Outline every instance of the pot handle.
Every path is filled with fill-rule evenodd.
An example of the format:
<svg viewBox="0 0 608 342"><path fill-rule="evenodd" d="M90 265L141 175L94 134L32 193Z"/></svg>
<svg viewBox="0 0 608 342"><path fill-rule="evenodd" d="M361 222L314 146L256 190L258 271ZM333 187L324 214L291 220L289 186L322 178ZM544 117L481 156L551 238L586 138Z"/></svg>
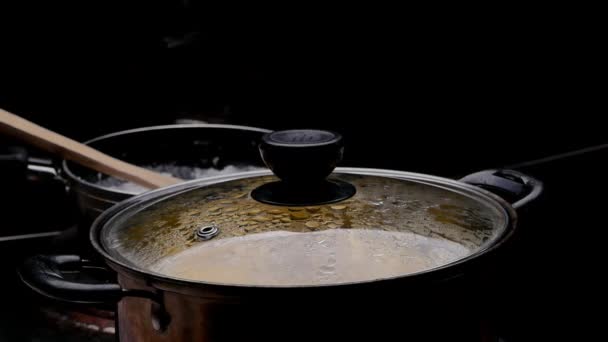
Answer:
<svg viewBox="0 0 608 342"><path fill-rule="evenodd" d="M506 169L494 169L492 170L485 170L468 175L460 179L460 181L469 184L485 189L501 197L509 202L514 209L520 209L534 200L543 192L543 185L541 181L517 171Z"/></svg>
<svg viewBox="0 0 608 342"><path fill-rule="evenodd" d="M19 276L25 284L35 291L47 297L73 303L117 303L123 296L133 296L151 298L153 294L141 291L124 291L119 284L100 281L96 283L89 281L67 279L70 274L74 278L81 274L85 274L87 270L99 269L77 255L38 255L26 259L18 270Z"/></svg>
<svg viewBox="0 0 608 342"><path fill-rule="evenodd" d="M53 180L57 180L65 183L65 180L61 176L57 170L53 161L49 159L28 157L27 162L27 178L30 180L48 179Z"/></svg>
<svg viewBox="0 0 608 342"><path fill-rule="evenodd" d="M44 158L37 158L29 156L27 150L20 146L10 146L0 149L0 166L5 173L9 173L9 177L14 181L15 179L33 181L59 181L66 184L65 180L58 171L53 160Z"/></svg>

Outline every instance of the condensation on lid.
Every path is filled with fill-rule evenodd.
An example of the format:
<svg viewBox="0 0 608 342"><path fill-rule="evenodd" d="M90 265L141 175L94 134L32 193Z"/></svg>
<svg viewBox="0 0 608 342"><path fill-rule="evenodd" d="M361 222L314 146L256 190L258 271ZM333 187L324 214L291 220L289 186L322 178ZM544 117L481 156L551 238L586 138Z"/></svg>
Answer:
<svg viewBox="0 0 608 342"><path fill-rule="evenodd" d="M342 202L317 206L297 207L275 206L258 202L250 197L250 191L263 184L277 179L273 176L257 176L198 187L138 205L136 210L126 210L107 222L102 232L102 244L108 253L139 268L167 276L195 281L212 282L219 279L206 279L199 275L189 278L187 272L177 274L162 262L188 251L216 245L223 240L274 232L287 233L307 233L318 234L325 231L356 230L364 233L351 233L360 238L368 236L370 231L377 231L386 234L404 234L419 237L419 241L433 241L433 246L450 246L452 258L438 259L437 255L442 253L436 248L421 248L415 252L421 266L417 271L433 268L465 257L485 248L505 230L509 218L500 206L486 199L446 186L422 182L414 179L399 179L392 177L334 173L332 178L351 183L358 189L356 195ZM213 239L206 241L196 238L199 227L215 225L220 231ZM254 279L250 282L240 279L239 284L264 284ZM397 245L386 244L388 249L401 248ZM268 258L260 255L260 262L267 262ZM386 255L401 255L392 251ZM336 237L344 238L343 234L337 233Z"/></svg>

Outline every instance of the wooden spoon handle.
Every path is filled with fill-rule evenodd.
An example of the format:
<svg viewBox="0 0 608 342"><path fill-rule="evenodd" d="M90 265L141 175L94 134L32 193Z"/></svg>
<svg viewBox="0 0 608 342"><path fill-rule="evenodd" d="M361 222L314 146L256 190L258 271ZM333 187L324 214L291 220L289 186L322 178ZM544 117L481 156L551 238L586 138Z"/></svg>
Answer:
<svg viewBox="0 0 608 342"><path fill-rule="evenodd" d="M4 110L0 108L0 132L4 132L49 152L59 155L63 158L88 167L105 174L109 175L150 188L158 188L174 184L181 182L181 180L170 176L167 176L130 164L102 153L88 146L51 131Z"/></svg>

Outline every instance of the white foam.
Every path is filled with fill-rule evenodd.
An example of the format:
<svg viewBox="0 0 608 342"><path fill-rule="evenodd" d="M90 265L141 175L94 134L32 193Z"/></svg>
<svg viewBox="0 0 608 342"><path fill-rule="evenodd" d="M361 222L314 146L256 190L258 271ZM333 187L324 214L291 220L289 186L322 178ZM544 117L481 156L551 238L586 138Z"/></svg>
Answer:
<svg viewBox="0 0 608 342"><path fill-rule="evenodd" d="M145 168L167 175L187 180L197 179L249 171L262 170L263 168L252 166L239 166L229 165L221 169L215 168L203 168L184 166L180 166L169 164L163 164L165 165L149 166L142 166ZM130 182L126 182L113 177L107 177L95 183L110 190L115 190L138 194L149 190L149 189L140 185Z"/></svg>

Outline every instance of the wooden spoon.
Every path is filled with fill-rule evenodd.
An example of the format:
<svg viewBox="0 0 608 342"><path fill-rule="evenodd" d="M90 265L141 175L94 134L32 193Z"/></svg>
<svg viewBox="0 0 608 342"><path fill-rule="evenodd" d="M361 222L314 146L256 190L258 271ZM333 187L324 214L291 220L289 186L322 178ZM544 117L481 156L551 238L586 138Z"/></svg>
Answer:
<svg viewBox="0 0 608 342"><path fill-rule="evenodd" d="M49 152L59 155L63 158L111 176L150 188L159 188L178 183L183 180L160 174L125 162L102 153L88 146L51 131L4 110L0 108L0 132L4 132Z"/></svg>

